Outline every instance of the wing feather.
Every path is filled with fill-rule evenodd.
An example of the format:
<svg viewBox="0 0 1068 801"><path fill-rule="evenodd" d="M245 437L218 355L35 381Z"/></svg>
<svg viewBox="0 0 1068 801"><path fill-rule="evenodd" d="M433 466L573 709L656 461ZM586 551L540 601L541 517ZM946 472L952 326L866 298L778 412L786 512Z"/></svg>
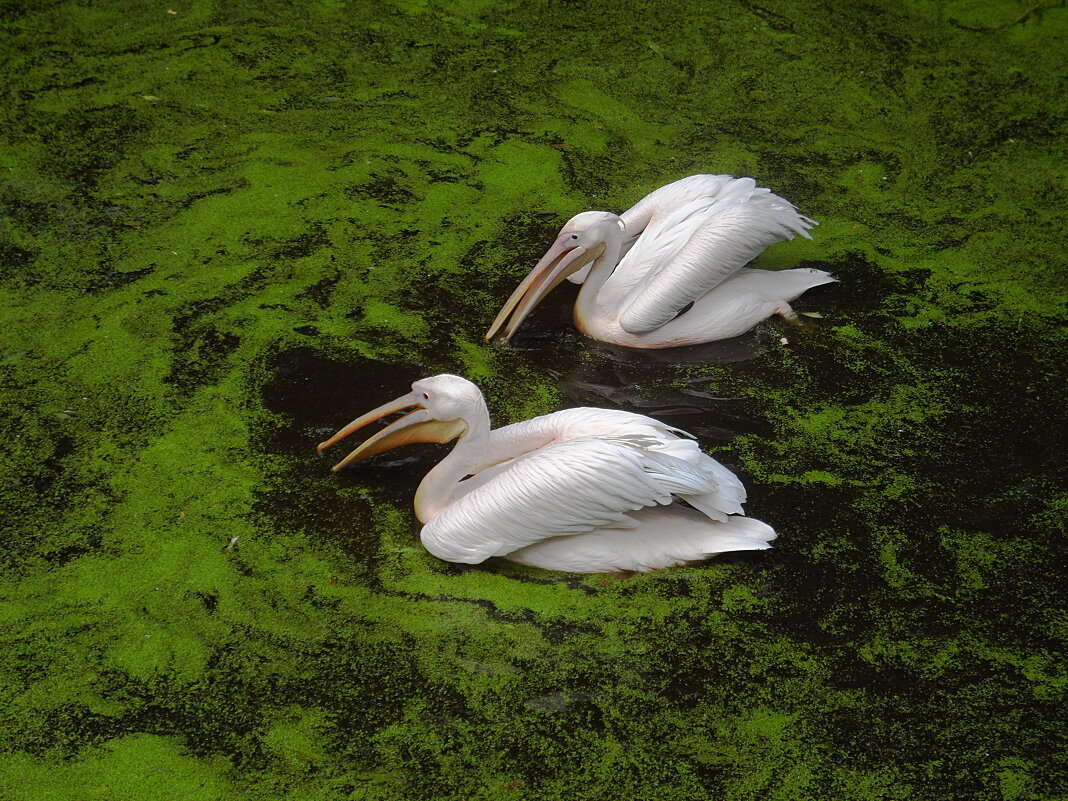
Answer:
<svg viewBox="0 0 1068 801"><path fill-rule="evenodd" d="M751 185L745 186L741 182L710 202L695 201L667 218L655 229L649 229L649 244L643 243L645 234L626 257L647 260L650 264L630 291L619 319L622 328L633 335L656 329L672 319L689 303L695 301L754 258L768 246L800 234L806 237L814 221L799 214L793 205L764 188L756 188L748 178ZM629 274L639 272L632 266Z"/></svg>
<svg viewBox="0 0 1068 801"><path fill-rule="evenodd" d="M755 188L755 182L750 178L737 179L729 175L697 174L676 181L663 186L650 193L621 215L628 240L635 238L645 230L656 226L665 218L683 206L701 198L714 199L740 182L750 182Z"/></svg>
<svg viewBox="0 0 1068 801"><path fill-rule="evenodd" d="M614 275L616 282L625 288L637 281L654 264L644 252L660 230L673 227L671 222L664 223L680 210L697 201L704 205L741 187L756 188L752 178L735 178L729 175L697 174L669 183L649 193L620 216L624 237L621 247L620 260ZM568 277L569 282L584 283L590 269L589 265ZM634 247L638 251L631 257L630 252Z"/></svg>
<svg viewBox="0 0 1068 801"><path fill-rule="evenodd" d="M551 538L508 554L506 558L524 564L551 569L576 572L629 571L646 571L705 559L714 554L730 551L767 549L776 537L774 530L763 522L746 517L734 516L722 523L710 521L692 509L675 505L668 508L646 509L633 513L640 526L630 529L602 529L566 537Z"/></svg>
<svg viewBox="0 0 1068 801"><path fill-rule="evenodd" d="M501 556L547 538L582 533L605 527L630 529L636 522L626 514L645 507L670 504L674 497L712 497L718 492L721 475L701 462L694 463L657 449L662 445L655 437L639 436L583 436L566 440L515 459L497 475L461 497L423 526L421 537L424 546L436 556L452 562L479 563L491 556ZM722 471L734 478L726 469L706 457Z"/></svg>

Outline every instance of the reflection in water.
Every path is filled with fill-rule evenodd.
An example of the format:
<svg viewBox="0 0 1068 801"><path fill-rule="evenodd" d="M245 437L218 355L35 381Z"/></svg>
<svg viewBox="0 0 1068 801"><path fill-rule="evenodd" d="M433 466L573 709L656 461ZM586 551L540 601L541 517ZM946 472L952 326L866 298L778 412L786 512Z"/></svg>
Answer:
<svg viewBox="0 0 1068 801"><path fill-rule="evenodd" d="M707 364L724 364L752 359L767 350L768 334L762 328L752 330L738 337L690 346L666 349L634 349L590 340L593 347L615 361L625 364L638 364L657 367L670 366L686 367Z"/></svg>
<svg viewBox="0 0 1068 801"><path fill-rule="evenodd" d="M572 405L581 406L587 405L619 408L642 413L680 427L700 437L721 440L729 439L738 432L711 423L718 414L718 410L712 402L743 401L747 399L718 397L711 393L665 387L650 391L644 390L640 385L622 380L615 384L606 384L585 380L582 373L562 375L551 373ZM703 402L686 401L688 396Z"/></svg>
<svg viewBox="0 0 1068 801"><path fill-rule="evenodd" d="M768 427L750 398L717 390L707 367L754 358L771 346L774 336L763 330L734 339L679 350L679 361L671 362L667 351L656 350L640 351L605 344L576 335L541 356L539 368L552 378L567 400L566 406L592 406L624 409L657 418L684 429L702 439L723 442L740 433L763 432Z"/></svg>
<svg viewBox="0 0 1068 801"><path fill-rule="evenodd" d="M551 376L567 400L565 406L592 406L623 409L662 419L691 433L709 445L744 433L771 434L770 426L755 401L736 392L719 392L715 385L715 367L746 362L782 345L778 341L784 334L793 341L824 325L806 319L799 328L773 318L741 336L699 345L667 349L633 349L594 340L575 331L570 321L574 292L564 291L549 296L507 345L497 350L502 363L521 361L543 375ZM814 302L832 305L843 290L841 283L813 290Z"/></svg>

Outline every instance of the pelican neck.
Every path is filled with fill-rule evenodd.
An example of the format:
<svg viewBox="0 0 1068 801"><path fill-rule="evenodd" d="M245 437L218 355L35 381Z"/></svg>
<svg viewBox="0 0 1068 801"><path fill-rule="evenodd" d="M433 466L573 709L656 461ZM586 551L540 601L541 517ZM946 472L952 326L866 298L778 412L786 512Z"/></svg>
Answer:
<svg viewBox="0 0 1068 801"><path fill-rule="evenodd" d="M605 247L601 255L595 259L583 284L575 304L574 313L576 321L583 317L589 320L598 315L609 313L612 309L616 299L611 280L619 260L623 237L619 224L619 217L614 218L603 239Z"/></svg>
<svg viewBox="0 0 1068 801"><path fill-rule="evenodd" d="M483 463L488 449L491 426L488 409L480 395L477 406L461 417L466 425L466 430L457 439L453 448L447 456L427 473L417 489L414 502L416 517L424 524L448 507L453 501L452 494L459 482L469 475L478 472Z"/></svg>

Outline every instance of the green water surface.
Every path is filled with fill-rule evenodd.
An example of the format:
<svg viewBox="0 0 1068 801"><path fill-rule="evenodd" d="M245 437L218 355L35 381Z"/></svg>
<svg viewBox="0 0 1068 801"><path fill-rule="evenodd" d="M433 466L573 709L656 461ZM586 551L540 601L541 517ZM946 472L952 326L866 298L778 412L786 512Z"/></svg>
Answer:
<svg viewBox="0 0 1068 801"><path fill-rule="evenodd" d="M4 101L0 109L0 400L4 454L0 467L0 800L145 799L694 799L1068 799L1065 427L1068 10L1062 2L814 2L800 1L516 3L62 0L0 6ZM581 402L651 412L699 433L703 446L745 478L751 512L780 531L774 549L641 576L568 576L492 561L473 568L441 563L420 548L410 498L441 449L407 448L338 476L311 450L326 432L406 390L410 380L449 370L481 384L498 425ZM770 320L742 340L670 359L617 352L573 333L565 288L504 348L480 339L499 305L576 211L625 208L656 186L698 171L753 176L820 222L812 238L775 246L759 260L764 267L818 266L840 278L795 305L822 314L798 330Z"/></svg>

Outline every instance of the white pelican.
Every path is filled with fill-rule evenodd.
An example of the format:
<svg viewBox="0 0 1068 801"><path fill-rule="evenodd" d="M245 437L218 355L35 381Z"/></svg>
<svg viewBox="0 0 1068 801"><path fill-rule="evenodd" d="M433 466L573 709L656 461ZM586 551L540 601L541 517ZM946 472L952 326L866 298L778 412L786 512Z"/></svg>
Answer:
<svg viewBox="0 0 1068 801"><path fill-rule="evenodd" d="M422 524L421 541L428 551L446 561L475 564L495 555L536 567L574 572L645 571L708 558L724 551L765 549L777 535L768 524L743 516L744 488L735 475L702 451L687 434L648 417L624 411L583 408L565 410L492 430L487 406L477 386L459 376L444 374L413 382L411 392L354 420L316 448L320 452L367 424L398 411L411 411L371 437L333 467L334 471L394 447L415 442L457 442L451 452L424 477L415 495L415 513Z"/></svg>
<svg viewBox="0 0 1068 801"><path fill-rule="evenodd" d="M758 188L754 180L723 175L693 175L657 189L621 215L604 212L583 212L567 222L551 247L501 309L486 335L487 342L497 337L507 342L525 317L564 278L583 285L574 307L574 323L582 332L598 340L636 348L662 348L701 343L738 336L774 313L794 322L798 319L788 303L810 288L837 280L826 272L810 269L771 271L741 268L769 246L799 234L807 238L815 221L799 214L791 203L763 188Z"/></svg>

